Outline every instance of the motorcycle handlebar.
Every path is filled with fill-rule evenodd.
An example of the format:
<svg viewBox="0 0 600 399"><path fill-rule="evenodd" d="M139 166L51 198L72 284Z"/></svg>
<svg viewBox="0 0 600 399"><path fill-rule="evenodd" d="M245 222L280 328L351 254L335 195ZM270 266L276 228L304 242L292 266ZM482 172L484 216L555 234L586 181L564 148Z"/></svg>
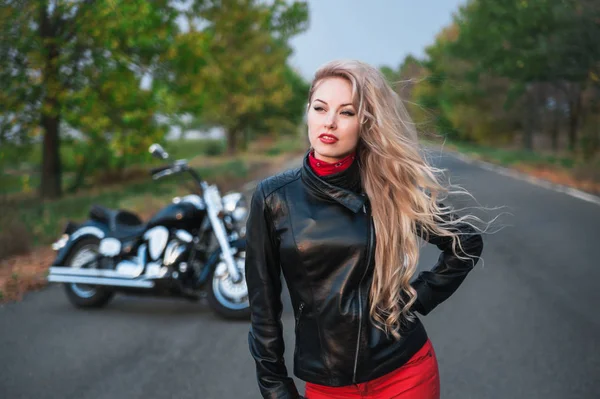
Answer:
<svg viewBox="0 0 600 399"><path fill-rule="evenodd" d="M162 166L154 168L151 169L151 174L153 175L164 171L172 167L170 166L172 165L165 165L167 166Z"/></svg>
<svg viewBox="0 0 600 399"><path fill-rule="evenodd" d="M189 172L194 179L201 185L202 181L200 177L193 169L188 167L187 160L178 160L174 164L162 166L151 169L151 174L154 179L159 179L165 176L185 171Z"/></svg>

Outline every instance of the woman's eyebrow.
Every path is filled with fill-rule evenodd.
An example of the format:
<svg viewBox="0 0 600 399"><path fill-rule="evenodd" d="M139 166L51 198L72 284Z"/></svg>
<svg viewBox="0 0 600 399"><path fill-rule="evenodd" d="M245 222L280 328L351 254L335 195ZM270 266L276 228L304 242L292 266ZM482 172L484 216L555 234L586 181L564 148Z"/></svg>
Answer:
<svg viewBox="0 0 600 399"><path fill-rule="evenodd" d="M341 104L342 108L343 106L354 105L353 103L344 103L346 104ZM318 101L324 103L325 105L329 105L324 101L319 99L315 99L315 101Z"/></svg>

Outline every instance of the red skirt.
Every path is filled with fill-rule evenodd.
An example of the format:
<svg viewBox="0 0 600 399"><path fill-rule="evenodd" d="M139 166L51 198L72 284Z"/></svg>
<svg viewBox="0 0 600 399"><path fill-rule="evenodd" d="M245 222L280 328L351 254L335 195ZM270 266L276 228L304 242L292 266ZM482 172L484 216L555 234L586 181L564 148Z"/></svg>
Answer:
<svg viewBox="0 0 600 399"><path fill-rule="evenodd" d="M330 387L306 382L306 399L350 399L359 398L382 399L440 399L440 383L437 359L431 342L428 340L424 346L403 366L392 372L373 380L353 385L340 387Z"/></svg>

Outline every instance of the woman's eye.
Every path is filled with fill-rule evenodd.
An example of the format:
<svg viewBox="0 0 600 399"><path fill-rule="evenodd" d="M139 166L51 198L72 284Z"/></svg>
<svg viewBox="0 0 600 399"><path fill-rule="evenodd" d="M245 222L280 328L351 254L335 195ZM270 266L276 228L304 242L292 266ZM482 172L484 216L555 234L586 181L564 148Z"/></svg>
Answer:
<svg viewBox="0 0 600 399"><path fill-rule="evenodd" d="M317 111L321 111L324 109L320 106L314 106L313 109Z"/></svg>
<svg viewBox="0 0 600 399"><path fill-rule="evenodd" d="M342 114L349 116L354 116L355 114L354 112L350 111L343 111Z"/></svg>

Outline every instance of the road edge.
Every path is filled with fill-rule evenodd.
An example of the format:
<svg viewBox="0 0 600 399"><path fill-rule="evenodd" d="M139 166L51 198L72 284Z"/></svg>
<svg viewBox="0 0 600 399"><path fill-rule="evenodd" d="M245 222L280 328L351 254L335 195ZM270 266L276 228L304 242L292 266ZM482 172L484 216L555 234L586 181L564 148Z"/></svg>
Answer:
<svg viewBox="0 0 600 399"><path fill-rule="evenodd" d="M434 148L441 153L444 152L449 155L454 157L459 160L505 176L511 177L541 187L557 192L563 193L575 198L600 206L600 197L590 193L568 186L556 183L529 175L527 173L488 162L472 158L464 154L451 149L427 145L426 147Z"/></svg>

